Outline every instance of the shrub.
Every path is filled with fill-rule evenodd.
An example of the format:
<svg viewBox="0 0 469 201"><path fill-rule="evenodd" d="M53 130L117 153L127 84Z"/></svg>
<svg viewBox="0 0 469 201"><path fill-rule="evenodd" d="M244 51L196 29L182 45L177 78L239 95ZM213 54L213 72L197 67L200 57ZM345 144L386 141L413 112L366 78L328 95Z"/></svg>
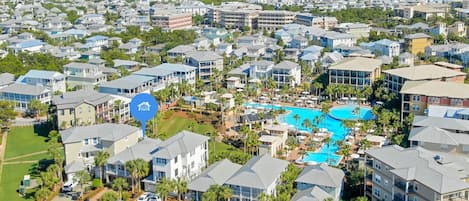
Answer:
<svg viewBox="0 0 469 201"><path fill-rule="evenodd" d="M99 188L104 186L103 185L100 179L98 178L97 178L93 180L92 185L93 189Z"/></svg>

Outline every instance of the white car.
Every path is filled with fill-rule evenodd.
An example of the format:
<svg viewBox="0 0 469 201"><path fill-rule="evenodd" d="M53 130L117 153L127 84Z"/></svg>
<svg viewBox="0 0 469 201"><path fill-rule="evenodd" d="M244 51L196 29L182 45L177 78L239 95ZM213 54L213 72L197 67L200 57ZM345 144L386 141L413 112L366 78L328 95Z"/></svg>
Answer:
<svg viewBox="0 0 469 201"><path fill-rule="evenodd" d="M153 194L146 200L149 201L161 201L161 200L158 195L154 194Z"/></svg>
<svg viewBox="0 0 469 201"><path fill-rule="evenodd" d="M72 179L71 181L67 181L63 186L62 188L62 192L69 192L73 191L73 189L78 183L79 182L74 182Z"/></svg>
<svg viewBox="0 0 469 201"><path fill-rule="evenodd" d="M148 192L144 192L140 197L139 195L138 201L145 201L150 197L150 193Z"/></svg>

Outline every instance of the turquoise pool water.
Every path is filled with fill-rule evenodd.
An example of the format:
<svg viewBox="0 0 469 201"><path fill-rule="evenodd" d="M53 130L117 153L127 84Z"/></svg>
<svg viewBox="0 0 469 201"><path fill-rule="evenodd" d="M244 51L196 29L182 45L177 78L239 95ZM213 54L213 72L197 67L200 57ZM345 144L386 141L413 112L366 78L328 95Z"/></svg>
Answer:
<svg viewBox="0 0 469 201"><path fill-rule="evenodd" d="M336 166L340 161L341 156L334 154L339 150L335 143L336 141L340 140L340 141L344 140L349 131L342 125L341 120L338 120L339 117L334 118L328 115L326 115L324 119L317 125L317 128L325 128L332 133L330 146L325 145L317 152L308 152L302 161L307 162L325 163L329 157L329 163ZM303 131L307 131L311 132L311 129L306 128L301 125L304 119L308 118L312 124L315 124L314 119L321 116L322 112L317 109L293 107L254 103L246 103L245 106L250 106L254 108L279 109L282 107L289 112L288 114L280 116L279 121L295 127ZM355 118L351 112L355 107L350 105L350 108L341 106L341 107L331 109L331 113L334 109L335 114L340 114L340 117L352 119ZM372 114L369 108L361 108L360 116L365 120L371 119L373 116L365 115L368 113ZM301 118L297 121L293 118L297 113ZM346 115L348 112L349 116Z"/></svg>
<svg viewBox="0 0 469 201"><path fill-rule="evenodd" d="M355 120L362 119L367 120L372 119L375 117L374 116L369 108L361 107L360 108L359 112L353 111L358 107L355 105L346 105L342 106L338 106L331 109L329 115L330 115L334 118L341 120Z"/></svg>

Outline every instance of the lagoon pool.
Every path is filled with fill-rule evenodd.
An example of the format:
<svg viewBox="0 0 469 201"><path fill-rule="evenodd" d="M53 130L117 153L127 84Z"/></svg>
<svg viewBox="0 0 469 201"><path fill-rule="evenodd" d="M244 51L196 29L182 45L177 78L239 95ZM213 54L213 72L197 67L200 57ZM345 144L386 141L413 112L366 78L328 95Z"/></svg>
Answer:
<svg viewBox="0 0 469 201"><path fill-rule="evenodd" d="M342 125L341 119L334 118L327 114L324 119L315 127L320 128L325 128L332 133L330 146L325 145L317 152L308 152L302 161L307 162L325 163L329 157L330 164L337 165L340 161L341 156L334 154L339 150L335 143L335 142L344 140L349 131ZM254 103L246 103L243 105L254 108L277 109L284 108L288 113L279 117L278 119L281 123L285 123L295 127L302 131L306 131L311 132L312 130L301 125L304 119L309 119L313 125L315 117L320 117L323 113L318 109L284 106ZM334 110L342 115L341 117L345 117L353 119L353 115L351 112L350 108L342 107L340 108L334 108L330 111ZM360 108L362 115L361 114L363 120L368 120L372 118L372 116L364 115L372 111L368 108ZM301 118L297 121L293 118L297 113ZM348 112L349 117L345 116Z"/></svg>
<svg viewBox="0 0 469 201"><path fill-rule="evenodd" d="M345 105L341 106L338 106L331 109L329 115L334 118L340 120L357 120L361 119L366 120L374 119L374 116L370 108L362 107L360 107L359 112L355 111L357 107L357 105Z"/></svg>

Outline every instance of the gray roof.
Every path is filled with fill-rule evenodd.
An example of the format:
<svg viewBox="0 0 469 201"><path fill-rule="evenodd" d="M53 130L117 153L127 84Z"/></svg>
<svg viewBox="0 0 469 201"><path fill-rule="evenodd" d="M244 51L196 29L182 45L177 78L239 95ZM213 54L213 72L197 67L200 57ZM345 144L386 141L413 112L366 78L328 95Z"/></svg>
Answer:
<svg viewBox="0 0 469 201"><path fill-rule="evenodd" d="M65 78L65 77L66 76L61 73L55 71L39 70L30 70L24 75L25 79L26 77L29 78L47 79L54 79L59 80Z"/></svg>
<svg viewBox="0 0 469 201"><path fill-rule="evenodd" d="M320 188L316 186L309 188L304 190L297 193L292 197L291 201L323 201L327 198L332 198L332 196Z"/></svg>
<svg viewBox="0 0 469 201"><path fill-rule="evenodd" d="M51 91L45 87L36 85L30 85L18 83L15 83L13 84L0 89L0 93L9 93L20 94L36 96L42 94L49 92Z"/></svg>
<svg viewBox="0 0 469 201"><path fill-rule="evenodd" d="M241 186L254 188L261 189L267 189L273 182L277 180L286 169L289 163L286 161L274 158L269 155L265 154L265 155L253 157L226 182L226 184L236 185Z"/></svg>
<svg viewBox="0 0 469 201"><path fill-rule="evenodd" d="M15 76L13 74L9 73L3 73L1 74L0 75L0 86L12 84L14 82L15 78Z"/></svg>
<svg viewBox="0 0 469 201"><path fill-rule="evenodd" d="M444 78L449 78L459 76L464 76L467 74L465 73L456 71L434 65L419 65L419 66L400 68L383 71L385 73L398 76L410 80L424 80Z"/></svg>
<svg viewBox="0 0 469 201"><path fill-rule="evenodd" d="M420 147L409 148L405 149L396 145L368 150L365 152L370 156L390 166L390 171L401 178L408 180L414 180L441 194L457 191L469 188L469 184L462 180L469 176L469 163L466 158L468 157L456 155L450 153L436 152L430 151Z"/></svg>
<svg viewBox="0 0 469 201"><path fill-rule="evenodd" d="M222 57L215 52L211 51L191 51L193 52L188 52L186 55L186 57L191 58L198 61L210 61L223 59L223 57Z"/></svg>
<svg viewBox="0 0 469 201"><path fill-rule="evenodd" d="M187 153L191 151L196 147L208 141L209 137L198 134L185 130L180 132L168 139L159 144L159 148L153 155L154 157L167 159L171 159L178 155Z"/></svg>
<svg viewBox="0 0 469 201"><path fill-rule="evenodd" d="M211 165L202 173L188 184L188 189L193 191L206 192L212 184L222 185L237 171L242 167L241 165L234 163L227 159L222 160L217 162Z"/></svg>
<svg viewBox="0 0 469 201"><path fill-rule="evenodd" d="M450 118L438 117L424 116L416 115L414 118L412 125L415 127L429 127L431 126L439 128L448 130L469 131L469 121L460 119Z"/></svg>
<svg viewBox="0 0 469 201"><path fill-rule="evenodd" d="M152 151L154 151L158 146L161 142L161 140L148 138L145 138L145 139L115 155L111 157L107 160L107 163L112 164L119 162L123 164L124 164L128 161L134 160L137 159L142 159L146 161L150 161L152 158Z"/></svg>
<svg viewBox="0 0 469 201"><path fill-rule="evenodd" d="M196 50L195 49L195 47L188 45L181 45L177 46L167 51L169 54L169 52L174 53L186 53L192 51Z"/></svg>
<svg viewBox="0 0 469 201"><path fill-rule="evenodd" d="M407 39L413 39L426 38L430 38L432 37L428 35L423 33L414 33L416 34L411 34L404 37Z"/></svg>
<svg viewBox="0 0 469 201"><path fill-rule="evenodd" d="M295 181L296 182L306 183L308 184L324 186L335 188L341 188L343 180L343 179L345 175L343 171L339 169L331 167L325 164L320 164L318 165L310 166L306 166Z"/></svg>
<svg viewBox="0 0 469 201"><path fill-rule="evenodd" d="M444 144L457 146L461 144L465 145L469 145L469 134L464 134L451 132L443 129L431 126L429 127L422 127L412 128L412 129L409 135L409 140L412 141L416 141L428 143Z"/></svg>
<svg viewBox="0 0 469 201"><path fill-rule="evenodd" d="M87 63L83 63L74 62L64 65L64 67L73 68L82 69L86 69L97 68L97 66L92 64Z"/></svg>
<svg viewBox="0 0 469 201"><path fill-rule="evenodd" d="M103 124L100 124L88 126L84 126L71 128L61 131L62 140L64 144L78 142L83 141L81 140L97 137L103 140L110 141L116 141L132 134L139 131L139 128L124 124L118 124L107 123Z"/></svg>
<svg viewBox="0 0 469 201"><path fill-rule="evenodd" d="M89 89L87 90L82 90L71 92L67 92L63 94L58 96L54 96L52 100L53 104L57 106L57 109L74 108L79 105L83 103L87 103L94 106L110 101L112 98L110 95L97 92L93 90Z"/></svg>
<svg viewBox="0 0 469 201"><path fill-rule="evenodd" d="M288 69L288 70L292 69L299 68L299 64L289 61L284 61L279 63L274 66L273 67L273 68L280 69Z"/></svg>
<svg viewBox="0 0 469 201"><path fill-rule="evenodd" d="M465 99L469 98L469 85L467 84L451 82L435 81L406 81L402 87L400 93L405 94L412 94L429 96L438 97L443 97L454 98Z"/></svg>
<svg viewBox="0 0 469 201"><path fill-rule="evenodd" d="M149 82L155 79L154 77L139 75L135 74L131 74L131 75L119 78L119 79L114 80L103 83L98 86L102 87L115 88L127 89L131 89L136 88L142 86L143 83L148 82Z"/></svg>
<svg viewBox="0 0 469 201"><path fill-rule="evenodd" d="M65 165L64 170L66 174L78 172L84 170L85 170L86 167L83 161L81 160L74 160L72 163Z"/></svg>
<svg viewBox="0 0 469 201"><path fill-rule="evenodd" d="M344 59L337 63L330 66L329 69L343 70L362 71L367 71L365 72L374 71L376 68L380 68L382 61L378 59L374 59L361 57L350 57L352 58L348 58Z"/></svg>

